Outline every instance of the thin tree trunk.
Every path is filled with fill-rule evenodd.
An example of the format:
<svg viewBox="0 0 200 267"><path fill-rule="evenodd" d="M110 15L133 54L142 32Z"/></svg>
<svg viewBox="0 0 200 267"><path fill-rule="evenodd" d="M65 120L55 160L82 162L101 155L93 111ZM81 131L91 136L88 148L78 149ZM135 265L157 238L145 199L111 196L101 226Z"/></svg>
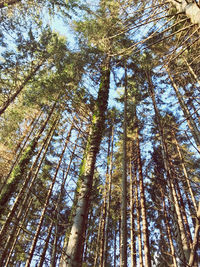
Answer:
<svg viewBox="0 0 200 267"><path fill-rule="evenodd" d="M60 168L61 163L70 137L71 136L71 132L73 128L73 123L71 126L67 137L61 154L53 179L48 191L45 202L44 207L41 214L39 223L34 236L31 247L28 254L29 254L29 256L26 262L26 263L25 267L30 267L30 266L34 252L38 238L39 238L40 231L45 217L45 215L49 202L56 180L58 172Z"/></svg>
<svg viewBox="0 0 200 267"><path fill-rule="evenodd" d="M109 163L110 161L109 172L109 176L108 193L108 197L107 210L107 214L105 224L105 239L104 246L105 256L103 262L103 267L106 267L107 265L108 247L108 235L109 227L110 209L111 197L112 185L112 181L113 163L113 155L114 137L114 127L112 124L111 131L111 149L110 158Z"/></svg>
<svg viewBox="0 0 200 267"><path fill-rule="evenodd" d="M143 233L144 249L145 263L145 267L151 267L151 260L149 242L149 236L147 223L146 206L145 192L144 187L143 178L142 165L140 149L139 133L138 124L137 114L135 114L136 122L136 137L137 155L138 172L139 180L140 195L141 211L143 228Z"/></svg>
<svg viewBox="0 0 200 267"><path fill-rule="evenodd" d="M109 178L109 169L110 151L111 141L111 137L109 136L108 146L107 155L107 162L106 179L104 189L103 195L104 193L103 202L103 213L102 215L100 235L101 235L100 244L100 267L103 267L103 265L105 254L105 227L107 215L107 206L108 196Z"/></svg>
<svg viewBox="0 0 200 267"><path fill-rule="evenodd" d="M124 118L123 125L123 163L122 182L122 188L121 207L121 248L120 267L126 267L127 265L127 69L125 66L125 82L124 101Z"/></svg>
<svg viewBox="0 0 200 267"><path fill-rule="evenodd" d="M166 205L163 191L161 188L162 195L163 209L164 217L165 225L167 230L167 234L169 242L171 253L172 258L173 262L173 267L178 267L176 259L175 250L172 238L170 226L168 217Z"/></svg>
<svg viewBox="0 0 200 267"><path fill-rule="evenodd" d="M187 61L185 57L184 56L184 60L190 72L196 80L196 81L199 85L200 87L200 79L199 81L198 77L191 66Z"/></svg>
<svg viewBox="0 0 200 267"><path fill-rule="evenodd" d="M138 242L139 258L139 263L140 267L144 267L143 262L143 257L142 240L141 230L140 219L141 216L140 211L139 201L138 186L137 174L136 167L137 169L136 165L136 161L135 164L134 170L135 184L135 198L136 206L137 228Z"/></svg>
<svg viewBox="0 0 200 267"><path fill-rule="evenodd" d="M98 265L98 260L100 252L101 235L102 225L103 209L103 205L101 206L100 215L99 224L97 236L96 247L95 246L94 262L93 267L97 267L98 266L97 263Z"/></svg>
<svg viewBox="0 0 200 267"><path fill-rule="evenodd" d="M21 229L23 226L26 219L31 205L33 200L33 197L29 202L26 208L25 209L25 213L24 211L24 207L22 206L17 216L17 221L21 216L23 212L24 212L23 218L21 222L20 223L15 222L14 226L11 233L10 232L9 237L4 247L4 251L2 253L0 262L0 266L2 266L7 267L11 258L11 256L17 241L21 231ZM7 255L7 259L6 261L4 266L3 264L6 258ZM13 242L12 245L11 247L11 242ZM11 250L8 252L9 248Z"/></svg>
<svg viewBox="0 0 200 267"><path fill-rule="evenodd" d="M77 188L78 186L76 213L74 217L70 235L67 248L63 249L67 251L65 256L64 254L61 260L60 267L79 267L82 265L83 249L84 248L85 232L86 228L92 188L94 170L96 159L103 133L104 126L105 120L105 113L107 109L108 96L109 92L110 76L110 58L111 57L107 56L104 62L104 67L102 68L100 88L99 89L98 97L96 101L95 110L93 114L92 129L91 134L89 135L84 155L81 166L78 183Z"/></svg>
<svg viewBox="0 0 200 267"><path fill-rule="evenodd" d="M26 77L24 81L19 87L20 88L17 88L16 92L10 97L8 99L5 104L4 103L2 107L0 107L0 116L2 115L9 106L16 98L19 94L24 88L27 84L34 76L36 73L44 63L45 61L44 59L43 62L37 65L34 70L30 72L30 74ZM1 7L1 2L0 4L0 9Z"/></svg>
<svg viewBox="0 0 200 267"><path fill-rule="evenodd" d="M186 183L187 183L187 185L192 201L193 205L195 209L197 215L197 204L192 190L189 178L187 172L184 162L184 159L181 152L180 147L180 146L174 133L173 131L174 137L174 138L176 146L178 153L181 163L181 164L183 171Z"/></svg>
<svg viewBox="0 0 200 267"><path fill-rule="evenodd" d="M189 261L189 266L192 267L193 267L195 262L195 258L197 254L197 250L199 245L199 240L200 224L200 202L199 202L197 215L196 220L195 230L194 235L193 241L190 254Z"/></svg>
<svg viewBox="0 0 200 267"><path fill-rule="evenodd" d="M174 89L183 112L186 119L189 127L191 131L193 137L197 146L199 152L200 154L200 133L188 109L183 100L182 95L181 95L177 86L175 82L168 69L167 70L168 74Z"/></svg>
<svg viewBox="0 0 200 267"><path fill-rule="evenodd" d="M56 123L55 123L50 130L42 146L38 152L38 153L34 162L33 163L28 175L22 186L8 215L6 219L6 221L2 228L0 232L0 238L2 241L6 233L8 227L12 219L22 200L23 198L22 206L25 205L29 197L29 191L31 190L41 166L48 149L50 143L53 136L56 125ZM32 174L34 169L37 164L43 150L45 146L46 142L47 144L44 152L39 164L38 164L37 168L33 177L32 178ZM29 181L30 183L27 193L25 193L27 189L28 185ZM49 139L49 141L48 142L47 141Z"/></svg>
<svg viewBox="0 0 200 267"><path fill-rule="evenodd" d="M42 114L42 112L41 112L38 117L34 119L30 126L30 127L33 126L28 134L22 141L22 142L20 142L15 150L15 153L17 153L16 157L13 163L12 164L12 165L9 172L5 178L1 186L0 193L8 180L15 166L23 152L26 145L29 140L31 135L33 132L35 128L35 126L39 120ZM21 144L23 143L23 145ZM18 150L19 148L19 152ZM22 145L22 148L21 146Z"/></svg>
<svg viewBox="0 0 200 267"><path fill-rule="evenodd" d="M133 186L134 180L133 182L132 167L132 157L133 153L132 148L133 148L131 144L131 150L130 163L129 167L130 171L130 205L130 233L131 241L130 239L131 245L131 265L132 267L136 266L136 243L135 236L136 238L135 230L135 226L134 209L134 201L133 190Z"/></svg>
<svg viewBox="0 0 200 267"><path fill-rule="evenodd" d="M117 246L117 231L115 228L114 242L114 252L113 250L114 256L113 263L113 267L116 267L116 260Z"/></svg>
<svg viewBox="0 0 200 267"><path fill-rule="evenodd" d="M46 253L49 245L49 241L51 237L53 226L53 221L52 221L48 229L48 231L47 236L45 240L45 244L43 248L42 254L41 254L39 263L37 267L43 267L43 264L45 260Z"/></svg>
<svg viewBox="0 0 200 267"><path fill-rule="evenodd" d="M190 247L192 243L192 238L190 230L190 227L188 222L187 215L185 210L185 206L183 200L181 192L180 187L177 180L176 182L175 182L175 183L177 190L177 195L179 200L180 206L182 213L183 220L185 228L186 236L187 234L188 246Z"/></svg>
<svg viewBox="0 0 200 267"><path fill-rule="evenodd" d="M182 216L181 211L178 200L176 191L175 189L173 176L170 168L170 164L168 156L167 146L164 137L163 129L161 123L160 114L156 104L155 95L152 82L151 81L150 75L151 74L147 73L147 76L149 84L149 92L152 99L153 104L157 122L158 127L161 138L161 145L162 153L165 169L167 174L168 182L171 193L172 199L172 203L175 209L177 217L177 223L180 231L180 235L181 239L178 243L180 247L181 251L183 248L185 259L183 258L182 260L184 264L186 258L187 261L189 254L189 249L185 232L184 225L182 220Z"/></svg>

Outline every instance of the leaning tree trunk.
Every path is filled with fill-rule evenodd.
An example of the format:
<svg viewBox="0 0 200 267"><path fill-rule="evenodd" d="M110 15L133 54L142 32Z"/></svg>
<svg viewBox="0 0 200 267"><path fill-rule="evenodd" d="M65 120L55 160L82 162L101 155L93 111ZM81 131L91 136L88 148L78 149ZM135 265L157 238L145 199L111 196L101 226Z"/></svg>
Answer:
<svg viewBox="0 0 200 267"><path fill-rule="evenodd" d="M39 238L40 231L45 217L46 211L48 207L49 201L51 197L56 180L58 174L65 151L69 142L70 136L71 138L71 133L73 129L73 123L71 126L68 134L63 148L60 157L59 161L57 165L55 173L48 191L44 205L37 228L32 242L31 247L28 254L29 254L29 256L26 262L26 263L25 267L29 267L31 263L34 252L38 238Z"/></svg>
<svg viewBox="0 0 200 267"><path fill-rule="evenodd" d="M110 83L110 57L106 56L102 69L101 74L101 81L94 111L93 116L91 133L89 135L86 147L81 166L77 186L77 199L76 212L74 217L70 235L67 247L63 248L65 252L62 256L60 267L81 267L82 263L83 250L84 246L85 234L90 204L90 200L92 192L93 177L97 154L99 150L100 145L103 134L105 119L105 113L107 109L109 89Z"/></svg>
<svg viewBox="0 0 200 267"><path fill-rule="evenodd" d="M191 248L191 250L189 260L189 264L187 264L191 267L193 267L196 259L195 258L196 254L197 256L197 251L199 244L199 240L200 224L200 202L199 202L197 215L196 219L196 223L195 228L193 242Z"/></svg>
<svg viewBox="0 0 200 267"><path fill-rule="evenodd" d="M5 102L1 108L0 106L0 116L2 115L9 106L16 98L19 94L24 88L30 80L34 77L36 73L44 63L46 61L44 60L36 66L34 70L31 71L29 75L25 78L24 82L18 87L20 88L17 88L15 93L9 97L7 101L6 100L6 104Z"/></svg>
<svg viewBox="0 0 200 267"><path fill-rule="evenodd" d="M191 132L196 144L198 148L199 154L200 152L200 132L197 127L192 117L191 116L190 112L185 104L185 103L173 78L168 69L167 70L168 74L172 84L182 110Z"/></svg>
<svg viewBox="0 0 200 267"><path fill-rule="evenodd" d="M181 161L181 165L183 170L185 180L187 184L188 190L190 194L193 206L194 206L196 214L197 214L197 205L194 195L190 182L190 179L189 179L187 171L184 163L184 159L182 154L181 151L180 146L175 135L174 131L173 130L174 142L175 140L176 147L180 161Z"/></svg>

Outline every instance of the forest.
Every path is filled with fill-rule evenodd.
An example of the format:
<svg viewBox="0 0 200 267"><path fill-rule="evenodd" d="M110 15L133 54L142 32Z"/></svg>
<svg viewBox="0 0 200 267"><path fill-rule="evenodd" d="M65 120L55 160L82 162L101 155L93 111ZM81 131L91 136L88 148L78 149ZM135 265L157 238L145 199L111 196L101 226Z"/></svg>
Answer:
<svg viewBox="0 0 200 267"><path fill-rule="evenodd" d="M65 0L0 0L0 267L7 267L198 267L200 263L199 233L200 229L199 179L200 173L200 2L195 0Z"/></svg>

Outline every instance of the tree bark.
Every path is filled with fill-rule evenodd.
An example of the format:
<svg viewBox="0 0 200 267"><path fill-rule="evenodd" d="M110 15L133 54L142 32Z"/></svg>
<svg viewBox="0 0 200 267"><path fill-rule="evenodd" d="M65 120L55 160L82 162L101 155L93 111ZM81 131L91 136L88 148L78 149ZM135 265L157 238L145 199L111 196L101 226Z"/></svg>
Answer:
<svg viewBox="0 0 200 267"><path fill-rule="evenodd" d="M122 183L121 188L122 186L121 206L121 252L120 263L120 267L126 267L127 265L127 69L125 66L125 74L124 103L124 107L123 136L123 166L122 179Z"/></svg>
<svg viewBox="0 0 200 267"><path fill-rule="evenodd" d="M110 57L106 56L102 70L101 75L101 81L94 111L93 116L91 133L89 135L84 155L81 166L80 171L77 188L77 200L76 213L74 217L70 235L67 248L63 248L66 253L62 257L60 264L60 267L80 267L82 263L83 250L85 237L85 232L86 228L92 188L94 171L96 159L103 133L105 120L105 113L107 109L108 96L109 92L110 76Z"/></svg>
<svg viewBox="0 0 200 267"><path fill-rule="evenodd" d="M133 149L133 145L131 144L130 162L129 166L130 178L130 229L131 247L131 265L132 267L136 266L136 242L135 237L136 239L135 226L134 209L134 201L133 190L133 186L134 182L132 172L132 161Z"/></svg>

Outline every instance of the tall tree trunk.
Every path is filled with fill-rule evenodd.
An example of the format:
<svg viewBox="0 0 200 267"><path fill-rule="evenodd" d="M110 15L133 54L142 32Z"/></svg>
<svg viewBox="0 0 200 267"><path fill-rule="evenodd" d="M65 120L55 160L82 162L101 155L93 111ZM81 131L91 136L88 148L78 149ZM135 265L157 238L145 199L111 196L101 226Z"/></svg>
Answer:
<svg viewBox="0 0 200 267"><path fill-rule="evenodd" d="M108 98L110 82L110 57L106 56L102 70L101 75L101 80L98 95L96 102L95 109L93 114L92 127L91 133L89 135L80 170L78 182L78 189L77 200L76 213L74 217L70 235L67 248L63 248L66 252L63 256L60 263L60 267L80 267L82 263L83 250L85 237L85 232L86 228L92 188L94 171L97 153L98 153L103 133L105 120L105 113L107 109Z"/></svg>
<svg viewBox="0 0 200 267"><path fill-rule="evenodd" d="M106 178L103 195L103 211L101 225L101 229L100 234L101 232L100 247L100 267L103 267L103 264L105 256L105 227L107 215L107 208L108 196L109 178L109 167L110 153L111 141L111 137L109 136L108 144L107 157L107 163Z"/></svg>
<svg viewBox="0 0 200 267"><path fill-rule="evenodd" d="M152 82L151 81L150 73L147 73L147 76L149 84L149 92L152 99L153 104L156 117L156 119L159 131L161 138L161 147L163 159L164 164L167 175L168 181L167 179L168 183L170 189L172 201L172 204L175 209L177 217L175 215L175 221L177 218L177 223L179 228L181 241L177 243L180 245L180 250L183 249L185 259L183 257L182 260L185 265L185 260L189 259L188 258L189 254L189 249L185 232L181 211L178 200L176 190L175 191L174 179L170 168L170 164L168 156L167 146L165 140L162 126L160 116L160 114L156 104L155 95Z"/></svg>
<svg viewBox="0 0 200 267"><path fill-rule="evenodd" d="M174 138L176 146L178 153L181 163L181 164L183 171L185 180L187 184L188 189L192 200L193 205L195 209L197 215L197 205L192 189L186 168L184 163L184 159L180 149L180 146L175 135L174 130L173 132Z"/></svg>
<svg viewBox="0 0 200 267"><path fill-rule="evenodd" d="M135 226L134 209L134 201L133 190L133 186L134 182L132 172L132 163L133 149L133 145L131 142L131 148L129 169L130 175L130 225L132 226L130 226L131 248L131 265L132 267L136 266L136 242L135 237L136 239Z"/></svg>
<svg viewBox="0 0 200 267"><path fill-rule="evenodd" d="M111 197L111 193L112 187L111 189L112 184L112 180L113 164L113 155L114 137L114 127L112 123L111 132L111 150L109 162L110 162L109 171L109 176L108 191L108 195L107 210L107 214L105 222L105 237L104 248L105 254L103 262L103 267L105 267L107 266L108 248L108 237L109 227L110 209Z"/></svg>
<svg viewBox="0 0 200 267"><path fill-rule="evenodd" d="M181 210L183 219L183 223L184 223L186 235L187 235L188 245L190 247L192 243L192 238L190 230L190 227L188 222L187 215L185 210L185 206L182 196L180 187L178 183L179 182L175 180L175 185L177 190L177 194L180 205Z"/></svg>
<svg viewBox="0 0 200 267"><path fill-rule="evenodd" d="M115 227L114 234L114 251L113 252L114 256L113 263L113 267L116 267L116 261L117 247L117 230Z"/></svg>
<svg viewBox="0 0 200 267"><path fill-rule="evenodd" d="M102 224L103 210L103 206L101 206L100 214L99 225L98 229L97 238L95 250L94 257L94 262L93 267L97 267L99 255L100 253L100 246L101 236Z"/></svg>
<svg viewBox="0 0 200 267"><path fill-rule="evenodd" d="M137 229L138 245L139 261L139 263L140 267L144 267L143 262L143 257L142 240L141 230L140 219L141 216L140 211L139 198L138 187L137 170L137 166L135 161L134 171L135 183L135 195L136 209L137 225ZM136 162L137 158L137 156L135 160Z"/></svg>
<svg viewBox="0 0 200 267"><path fill-rule="evenodd" d="M40 231L44 220L46 211L49 203L50 198L52 194L53 188L55 184L58 172L60 168L61 163L63 159L64 154L70 138L71 137L71 133L74 126L73 127L73 123L71 126L67 137L58 163L56 169L55 173L48 191L44 205L40 218L40 220L33 239L31 247L28 254L29 254L29 256L26 262L26 263L25 267L30 267L30 266L34 252L38 238L39 238Z"/></svg>
<svg viewBox="0 0 200 267"><path fill-rule="evenodd" d="M193 267L195 262L195 258L197 254L197 250L199 246L199 240L200 224L200 202L199 202L197 215L196 220L194 235L193 241L190 254L189 261L189 266L192 267Z"/></svg>
<svg viewBox="0 0 200 267"><path fill-rule="evenodd" d="M45 243L43 248L42 253L40 257L40 260L37 267L43 267L43 263L44 263L47 250L49 245L49 241L51 237L52 233L53 225L53 221L52 221L49 226L46 239L45 238Z"/></svg>
<svg viewBox="0 0 200 267"><path fill-rule="evenodd" d="M124 107L123 136L123 163L122 182L122 188L121 207L121 248L120 267L126 267L127 265L127 69L125 66L125 82L124 101Z"/></svg>
<svg viewBox="0 0 200 267"><path fill-rule="evenodd" d="M162 195L163 209L164 215L164 219L167 231L167 234L169 242L171 253L172 258L173 262L173 266L176 267L178 267L176 259L175 250L172 238L170 226L168 216L165 200L163 191L161 188Z"/></svg>
<svg viewBox="0 0 200 267"><path fill-rule="evenodd" d="M147 221L146 208L146 203L144 186L143 177L142 167L142 163L140 149L139 131L138 126L138 121L136 112L135 111L136 127L135 131L136 135L136 139L137 155L137 163L139 180L140 196L140 200L141 210L143 229L142 227L144 246L145 266L146 267L151 267L151 260L149 242L149 237Z"/></svg>

